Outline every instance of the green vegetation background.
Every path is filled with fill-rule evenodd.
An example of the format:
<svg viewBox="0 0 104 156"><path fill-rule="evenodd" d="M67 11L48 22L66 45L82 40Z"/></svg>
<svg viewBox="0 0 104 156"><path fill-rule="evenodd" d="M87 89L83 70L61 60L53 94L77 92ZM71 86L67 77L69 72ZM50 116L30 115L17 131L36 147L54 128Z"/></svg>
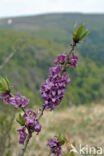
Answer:
<svg viewBox="0 0 104 156"><path fill-rule="evenodd" d="M26 43L25 44L15 55L10 61L8 65L4 67L1 71L1 75L6 76L9 78L12 87L15 92L19 91L21 92L29 98L31 98L31 103L34 105L38 105L42 104L42 101L40 95L40 89L41 85L48 76L49 72L49 67L53 66L53 62L55 59L58 53L62 53L65 49L68 53L68 48L67 48L60 44L49 41L36 37L33 35L31 35L24 33L13 32L5 30L1 30L3 31L0 31L0 60L1 64L5 59L18 45L21 40L26 39ZM103 82L103 78L104 68L102 64L98 61L93 60L87 56L81 56L81 55L78 51L79 48L76 48L76 53L79 57L79 61L78 65L76 69L72 68L69 69L69 75L71 79L71 82L67 89L63 102L62 106L67 106L71 104L84 104L89 103L93 101L99 100L104 97L103 96L103 91L104 87ZM87 43L82 42L84 43L80 43L80 46L85 46L83 45Z"/></svg>

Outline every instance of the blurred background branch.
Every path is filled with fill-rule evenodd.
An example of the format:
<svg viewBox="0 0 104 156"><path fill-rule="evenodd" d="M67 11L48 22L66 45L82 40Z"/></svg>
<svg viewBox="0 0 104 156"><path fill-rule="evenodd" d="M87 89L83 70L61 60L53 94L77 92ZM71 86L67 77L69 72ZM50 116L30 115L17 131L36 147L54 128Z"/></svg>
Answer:
<svg viewBox="0 0 104 156"><path fill-rule="evenodd" d="M22 40L15 50L12 52L11 53L4 61L0 66L0 70L4 68L8 63L10 60L15 54L22 46L25 42L26 44L26 40Z"/></svg>

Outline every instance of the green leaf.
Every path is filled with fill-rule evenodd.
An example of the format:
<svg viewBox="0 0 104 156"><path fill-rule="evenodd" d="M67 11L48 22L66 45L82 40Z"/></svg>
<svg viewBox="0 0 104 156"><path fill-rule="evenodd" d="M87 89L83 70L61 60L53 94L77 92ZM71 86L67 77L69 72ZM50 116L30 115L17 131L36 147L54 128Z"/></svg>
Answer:
<svg viewBox="0 0 104 156"><path fill-rule="evenodd" d="M63 145L65 143L64 136L63 138L60 134L58 138L59 142L59 145Z"/></svg>
<svg viewBox="0 0 104 156"><path fill-rule="evenodd" d="M59 145L64 145L65 141L64 140L60 140L62 141L59 141Z"/></svg>
<svg viewBox="0 0 104 156"><path fill-rule="evenodd" d="M7 78L0 77L0 90L1 92L5 92L9 90L10 90L9 87L9 82Z"/></svg>
<svg viewBox="0 0 104 156"><path fill-rule="evenodd" d="M76 34L76 38L79 39L81 35L82 34L84 29L84 25L82 24L77 30Z"/></svg>
<svg viewBox="0 0 104 156"><path fill-rule="evenodd" d="M19 114L19 120L20 120L25 123L25 119L23 118L21 114Z"/></svg>
<svg viewBox="0 0 104 156"><path fill-rule="evenodd" d="M19 114L18 119L16 119L17 122L23 126L25 125L25 119L21 116L23 115Z"/></svg>
<svg viewBox="0 0 104 156"><path fill-rule="evenodd" d="M68 140L66 136L64 136L64 139L66 143L70 140L69 139Z"/></svg>
<svg viewBox="0 0 104 156"><path fill-rule="evenodd" d="M76 31L77 23L75 23L73 28L73 32L75 32Z"/></svg>
<svg viewBox="0 0 104 156"><path fill-rule="evenodd" d="M87 30L80 36L80 40L81 40L90 33L89 30Z"/></svg>
<svg viewBox="0 0 104 156"><path fill-rule="evenodd" d="M16 120L21 126L25 126L24 125L20 120L16 119Z"/></svg>
<svg viewBox="0 0 104 156"><path fill-rule="evenodd" d="M75 43L79 43L79 41L83 39L83 38L89 34L89 31L87 29L83 34L84 29L84 25L82 24L76 31L76 33L74 30L73 35L73 40ZM75 24L74 29L75 31L76 26Z"/></svg>
<svg viewBox="0 0 104 156"><path fill-rule="evenodd" d="M9 85L10 87L9 82L9 81L7 77L5 78L8 88L10 88Z"/></svg>
<svg viewBox="0 0 104 156"><path fill-rule="evenodd" d="M3 87L4 85L5 90L8 90L8 86L6 81L3 77L2 81Z"/></svg>

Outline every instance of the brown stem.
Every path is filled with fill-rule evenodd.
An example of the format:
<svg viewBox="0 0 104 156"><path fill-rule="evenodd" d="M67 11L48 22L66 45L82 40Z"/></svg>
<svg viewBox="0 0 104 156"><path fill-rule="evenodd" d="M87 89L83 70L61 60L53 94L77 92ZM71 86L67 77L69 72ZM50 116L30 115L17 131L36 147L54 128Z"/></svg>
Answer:
<svg viewBox="0 0 104 156"><path fill-rule="evenodd" d="M26 114L27 116L25 109L23 108L21 108L25 115Z"/></svg>
<svg viewBox="0 0 104 156"><path fill-rule="evenodd" d="M74 49L76 45L76 43L74 41L73 44L72 43L71 48L69 52L69 58L70 56L74 50Z"/></svg>
<svg viewBox="0 0 104 156"><path fill-rule="evenodd" d="M66 71L66 66L69 62L70 55L71 55L74 50L74 49L76 45L76 43L74 41L71 46L70 50L66 58L66 60L63 66L62 67L61 74Z"/></svg>
<svg viewBox="0 0 104 156"><path fill-rule="evenodd" d="M30 132L28 132L28 134L24 143L23 147L20 152L18 156L24 156L25 151L29 142L30 138L32 137L32 133Z"/></svg>
<svg viewBox="0 0 104 156"><path fill-rule="evenodd" d="M45 109L45 107L43 106L38 115L36 119L37 119L38 122L42 116Z"/></svg>

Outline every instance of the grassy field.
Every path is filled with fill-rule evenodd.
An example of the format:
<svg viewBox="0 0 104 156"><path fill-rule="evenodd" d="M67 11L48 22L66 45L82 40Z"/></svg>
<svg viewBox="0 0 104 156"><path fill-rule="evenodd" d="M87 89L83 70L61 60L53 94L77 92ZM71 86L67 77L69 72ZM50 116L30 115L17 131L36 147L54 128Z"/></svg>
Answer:
<svg viewBox="0 0 104 156"><path fill-rule="evenodd" d="M60 133L67 133L68 138L71 143L75 143L77 145L76 146L81 143L84 147L87 143L90 146L100 146L104 144L104 137L103 139L104 133L104 106L102 105L96 105L92 104L91 106L81 106L75 107L77 106L73 106L70 108L64 109L60 111L46 112L45 112L43 117L40 122L41 122L42 126L42 130L40 134L38 136L34 134L34 137L31 139L26 152L25 156L48 156L48 148L46 145L49 138L54 136ZM14 120L14 124L12 128L12 132L10 145L5 154L5 155L10 156L17 156L18 154L18 152L21 147L21 145L18 145L18 141L19 137L17 133L15 132L18 125ZM66 149L67 148L63 147L63 151L62 156L66 156ZM12 152L11 150L12 148Z"/></svg>

